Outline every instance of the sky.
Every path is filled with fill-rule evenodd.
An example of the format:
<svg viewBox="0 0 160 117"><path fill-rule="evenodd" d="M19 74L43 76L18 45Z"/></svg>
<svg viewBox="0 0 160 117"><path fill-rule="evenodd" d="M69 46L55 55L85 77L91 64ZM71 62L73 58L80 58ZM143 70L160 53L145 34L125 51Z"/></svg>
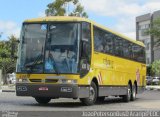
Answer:
<svg viewBox="0 0 160 117"><path fill-rule="evenodd" d="M136 35L135 24L135 18L140 15L142 15L148 13L152 13L157 10L160 10L160 0L80 0L81 4L84 6L85 10L88 14L90 19L111 29L114 31L118 32L127 36L135 40ZM25 19L27 19L46 16L45 15L45 9L47 8L47 4L48 4L54 1L55 0L0 0L0 34L2 31L2 36L0 39L6 40L8 36L12 34L16 36L17 37L19 37L22 23Z"/></svg>

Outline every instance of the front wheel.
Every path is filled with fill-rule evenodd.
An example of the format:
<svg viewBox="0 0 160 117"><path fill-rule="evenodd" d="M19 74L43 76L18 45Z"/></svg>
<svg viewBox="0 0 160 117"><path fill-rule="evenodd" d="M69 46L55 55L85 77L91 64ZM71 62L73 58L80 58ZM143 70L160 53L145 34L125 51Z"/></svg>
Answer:
<svg viewBox="0 0 160 117"><path fill-rule="evenodd" d="M92 81L89 92L89 97L85 98L80 98L81 102L86 105L88 105L86 106L92 105L96 102L97 98L97 87L95 83L93 82Z"/></svg>
<svg viewBox="0 0 160 117"><path fill-rule="evenodd" d="M35 100L40 104L46 104L50 102L51 98L45 97L35 97Z"/></svg>

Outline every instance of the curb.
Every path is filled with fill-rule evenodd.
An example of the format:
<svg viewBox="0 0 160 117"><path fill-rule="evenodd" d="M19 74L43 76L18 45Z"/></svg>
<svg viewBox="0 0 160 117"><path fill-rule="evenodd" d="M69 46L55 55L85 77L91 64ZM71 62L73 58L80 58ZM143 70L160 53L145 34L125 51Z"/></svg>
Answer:
<svg viewBox="0 0 160 117"><path fill-rule="evenodd" d="M15 90L2 90L2 92L15 92Z"/></svg>
<svg viewBox="0 0 160 117"><path fill-rule="evenodd" d="M160 91L160 88L150 87L146 87L145 90L147 90L152 91L152 90L156 91Z"/></svg>
<svg viewBox="0 0 160 117"><path fill-rule="evenodd" d="M1 92L15 92L15 86L2 86L1 90L3 91Z"/></svg>

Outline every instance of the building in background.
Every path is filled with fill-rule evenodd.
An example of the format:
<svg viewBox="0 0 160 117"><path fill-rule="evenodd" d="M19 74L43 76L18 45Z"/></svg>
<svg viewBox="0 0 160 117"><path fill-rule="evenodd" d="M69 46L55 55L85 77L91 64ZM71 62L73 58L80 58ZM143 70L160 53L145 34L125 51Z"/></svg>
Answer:
<svg viewBox="0 0 160 117"><path fill-rule="evenodd" d="M151 64L154 61L158 59L160 59L160 47L154 46L155 40L156 39L152 36L146 33L147 30L149 30L147 29L151 27L153 21L159 17L160 17L160 10L158 11L156 11L152 13L150 13L136 17L136 37L138 41L142 41L145 44L146 48L146 61L147 65Z"/></svg>

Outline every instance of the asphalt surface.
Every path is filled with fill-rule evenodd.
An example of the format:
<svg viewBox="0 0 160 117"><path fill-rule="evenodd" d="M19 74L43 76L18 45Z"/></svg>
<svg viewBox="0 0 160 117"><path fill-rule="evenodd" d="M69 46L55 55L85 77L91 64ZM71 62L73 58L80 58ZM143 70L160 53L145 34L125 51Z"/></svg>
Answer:
<svg viewBox="0 0 160 117"><path fill-rule="evenodd" d="M65 116L69 115L67 116L78 116L76 111L80 111L82 115L83 110L84 111L137 111L156 110L160 110L160 91L156 91L152 90L153 91L145 91L144 93L140 94L137 95L137 99L128 103L123 102L121 98L110 97L106 98L104 102L102 103L96 104L92 106L85 106L77 99L78 100L59 98L61 99L52 99L50 103L45 105L41 105L36 102L33 97L17 97L14 92L1 92L0 95L0 111L6 114L5 112L15 112L20 111L19 114L20 115L21 115L20 112L27 111L27 113L23 113L23 115L24 117L28 117L29 116L28 114L30 113L30 116L38 116L37 114L42 115L42 114L46 114L45 116L53 115L53 111L55 116L60 116L57 114L62 114ZM38 112L36 115L34 112ZM71 111L75 111L71 113L68 113L71 112ZM62 111L64 111L64 115L63 113Z"/></svg>

